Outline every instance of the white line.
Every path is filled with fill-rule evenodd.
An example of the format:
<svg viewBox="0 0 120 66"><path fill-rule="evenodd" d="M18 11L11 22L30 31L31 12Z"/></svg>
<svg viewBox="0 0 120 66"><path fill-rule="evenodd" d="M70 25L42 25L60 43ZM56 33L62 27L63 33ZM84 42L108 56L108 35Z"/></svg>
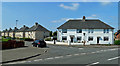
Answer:
<svg viewBox="0 0 120 66"><path fill-rule="evenodd" d="M74 54L76 56L80 54Z"/></svg>
<svg viewBox="0 0 120 66"><path fill-rule="evenodd" d="M97 53L95 52L90 52L93 53Z"/></svg>
<svg viewBox="0 0 120 66"><path fill-rule="evenodd" d="M50 58L45 58L49 60L50 59L54 59L52 57Z"/></svg>
<svg viewBox="0 0 120 66"><path fill-rule="evenodd" d="M63 58L63 56L57 56L59 57L54 57L57 58Z"/></svg>
<svg viewBox="0 0 120 66"><path fill-rule="evenodd" d="M81 53L81 55L87 54L85 53Z"/></svg>
<svg viewBox="0 0 120 66"><path fill-rule="evenodd" d="M80 49L84 49L82 48L77 48Z"/></svg>
<svg viewBox="0 0 120 66"><path fill-rule="evenodd" d="M85 66L90 66L95 65L100 63L98 62L93 63Z"/></svg>
<svg viewBox="0 0 120 66"><path fill-rule="evenodd" d="M36 59L38 60L33 60L35 61L39 61L44 59Z"/></svg>
<svg viewBox="0 0 120 66"><path fill-rule="evenodd" d="M108 59L108 61L120 58L120 56L116 57Z"/></svg>

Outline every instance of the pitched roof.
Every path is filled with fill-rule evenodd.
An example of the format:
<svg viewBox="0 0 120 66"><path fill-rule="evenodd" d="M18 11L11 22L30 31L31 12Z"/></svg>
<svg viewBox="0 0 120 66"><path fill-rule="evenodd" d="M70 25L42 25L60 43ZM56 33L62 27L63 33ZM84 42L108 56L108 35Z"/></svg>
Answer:
<svg viewBox="0 0 120 66"><path fill-rule="evenodd" d="M34 23L36 24L26 31L48 31L49 33L49 30L48 30L39 24L38 23Z"/></svg>
<svg viewBox="0 0 120 66"><path fill-rule="evenodd" d="M97 19L88 19L82 20L78 19L80 20L69 20L65 23L56 29L114 29L114 28L101 21Z"/></svg>
<svg viewBox="0 0 120 66"><path fill-rule="evenodd" d="M16 27L10 32L17 32L18 28Z"/></svg>
<svg viewBox="0 0 120 66"><path fill-rule="evenodd" d="M8 31L5 32L11 32L12 31L11 27Z"/></svg>
<svg viewBox="0 0 120 66"><path fill-rule="evenodd" d="M19 30L16 31L19 32L23 32L28 30L30 28L28 27L24 25L23 24L23 28L22 26Z"/></svg>

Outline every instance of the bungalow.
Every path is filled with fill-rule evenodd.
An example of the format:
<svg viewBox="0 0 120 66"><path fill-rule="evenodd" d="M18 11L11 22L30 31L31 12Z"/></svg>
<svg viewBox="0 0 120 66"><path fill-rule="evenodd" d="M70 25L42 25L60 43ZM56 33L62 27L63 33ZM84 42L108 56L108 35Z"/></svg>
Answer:
<svg viewBox="0 0 120 66"><path fill-rule="evenodd" d="M51 32L45 28L44 27L37 23L34 24L36 25L34 25L30 28L26 31L28 32L25 32L25 36L26 38L39 39L43 39L49 36L49 32Z"/></svg>
<svg viewBox="0 0 120 66"><path fill-rule="evenodd" d="M15 37L18 38L24 38L25 36L25 32L30 28L24 25L22 26L24 27L22 27L18 30L17 31L15 34Z"/></svg>
<svg viewBox="0 0 120 66"><path fill-rule="evenodd" d="M69 45L71 43L75 44L79 43L92 44L113 44L114 42L114 34L113 32L114 28L106 24L100 20L98 19L86 19L84 15L83 18L84 19L71 19L69 20L65 23L59 27L56 29L58 29L57 36L57 40L61 42L68 42Z"/></svg>
<svg viewBox="0 0 120 66"><path fill-rule="evenodd" d="M8 31L6 30L8 29L4 30L1 32L1 36L6 36L5 32Z"/></svg>

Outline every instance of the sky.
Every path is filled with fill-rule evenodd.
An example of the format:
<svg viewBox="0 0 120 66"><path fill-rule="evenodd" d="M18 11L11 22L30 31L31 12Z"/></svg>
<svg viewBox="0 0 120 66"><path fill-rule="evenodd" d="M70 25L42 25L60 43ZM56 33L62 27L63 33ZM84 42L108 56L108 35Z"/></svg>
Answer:
<svg viewBox="0 0 120 66"><path fill-rule="evenodd" d="M24 25L29 26L27 27L32 27L36 21L37 22L46 28L51 31L56 31L59 26L63 24L69 19L75 19L77 18L82 19L83 16L86 16L87 19L99 19L109 25L115 28L115 31L117 31L118 27L118 2L3 2L2 5L2 30L6 29L7 28L8 30L11 26L12 30L16 25L16 20L18 20L17 27L19 28L23 26Z"/></svg>

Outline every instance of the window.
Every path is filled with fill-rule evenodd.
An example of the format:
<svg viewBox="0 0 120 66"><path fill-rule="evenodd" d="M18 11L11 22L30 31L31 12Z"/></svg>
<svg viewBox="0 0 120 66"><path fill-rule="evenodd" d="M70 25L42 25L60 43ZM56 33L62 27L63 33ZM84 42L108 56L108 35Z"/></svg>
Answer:
<svg viewBox="0 0 120 66"><path fill-rule="evenodd" d="M63 36L62 39L63 40L67 40L67 36Z"/></svg>
<svg viewBox="0 0 120 66"><path fill-rule="evenodd" d="M81 37L77 37L77 40L81 40Z"/></svg>
<svg viewBox="0 0 120 66"><path fill-rule="evenodd" d="M93 41L93 37L88 37L88 41Z"/></svg>
<svg viewBox="0 0 120 66"><path fill-rule="evenodd" d="M67 29L62 29L62 33L67 33Z"/></svg>
<svg viewBox="0 0 120 66"><path fill-rule="evenodd" d="M90 29L89 28L88 33L93 33L94 31L94 29Z"/></svg>
<svg viewBox="0 0 120 66"><path fill-rule="evenodd" d="M109 33L109 29L104 29L104 33Z"/></svg>
<svg viewBox="0 0 120 66"><path fill-rule="evenodd" d="M104 41L108 41L110 39L108 37L104 37Z"/></svg>
<svg viewBox="0 0 120 66"><path fill-rule="evenodd" d="M77 29L77 33L82 33L82 29Z"/></svg>

